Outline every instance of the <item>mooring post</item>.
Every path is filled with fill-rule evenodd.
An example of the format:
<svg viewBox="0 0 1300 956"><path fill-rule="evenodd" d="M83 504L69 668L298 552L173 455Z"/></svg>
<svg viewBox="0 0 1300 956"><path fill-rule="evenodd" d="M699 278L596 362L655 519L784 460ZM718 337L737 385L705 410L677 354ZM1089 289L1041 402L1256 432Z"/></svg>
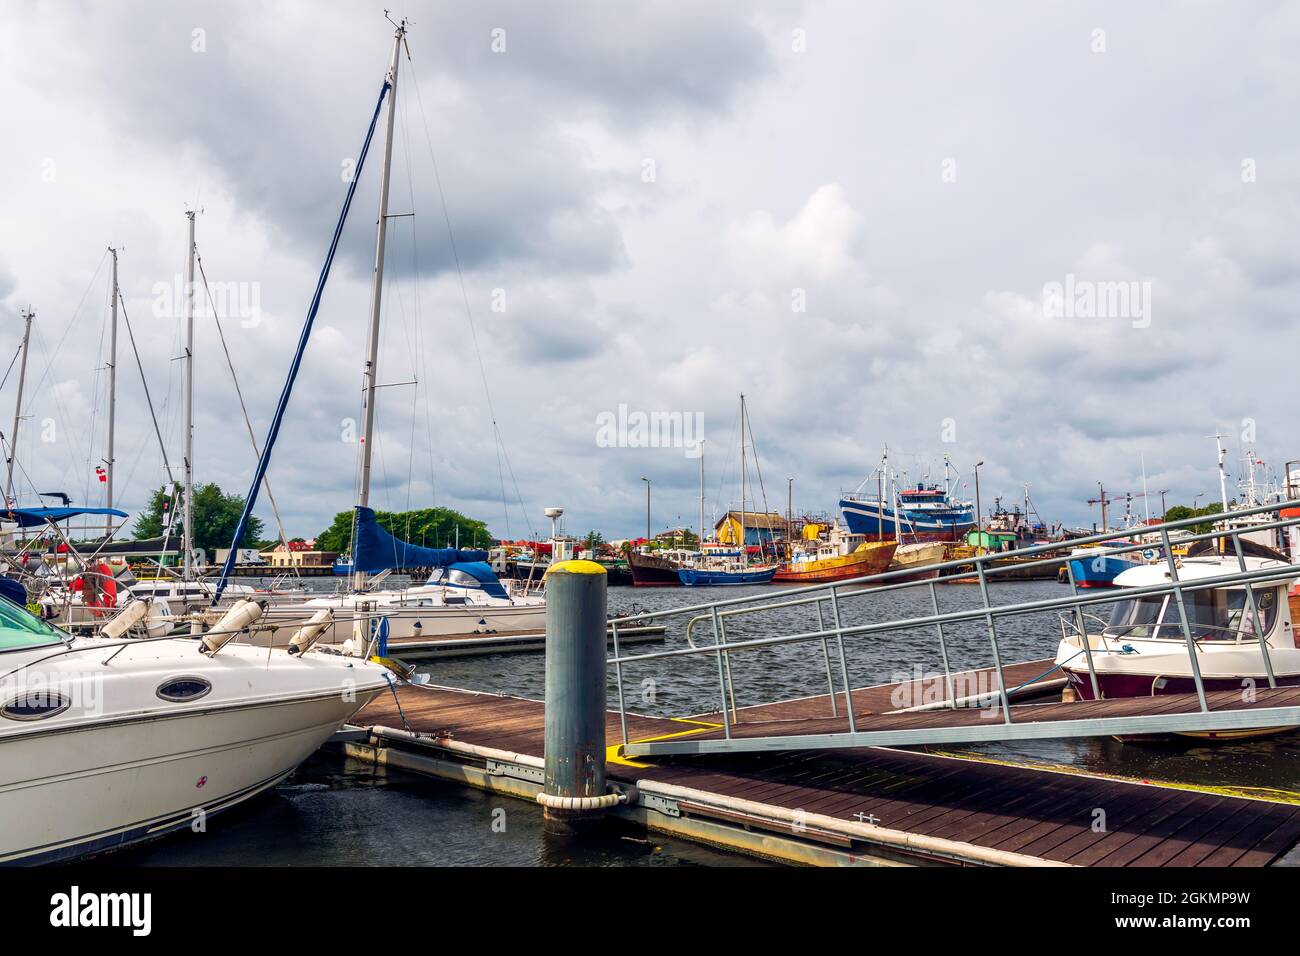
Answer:
<svg viewBox="0 0 1300 956"><path fill-rule="evenodd" d="M536 798L544 808L545 828L549 833L571 833L599 816L601 811L620 802L619 794L606 794L606 641L607 581L604 567L586 559L557 562L546 574L545 707L544 724L544 789Z"/></svg>

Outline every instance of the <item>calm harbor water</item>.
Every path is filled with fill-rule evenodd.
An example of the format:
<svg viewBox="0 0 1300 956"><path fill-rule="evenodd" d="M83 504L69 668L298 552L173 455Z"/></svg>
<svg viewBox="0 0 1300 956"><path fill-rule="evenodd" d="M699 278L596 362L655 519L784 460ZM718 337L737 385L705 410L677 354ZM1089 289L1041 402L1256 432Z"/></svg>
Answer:
<svg viewBox="0 0 1300 956"><path fill-rule="evenodd" d="M187 834L109 858L116 865L747 865L751 860L631 831L577 844L551 841L542 834L540 809L525 803L321 753L270 794L215 822L206 834ZM1111 739L994 744L937 751L1201 786L1300 792L1300 734L1291 733L1261 740L1209 745L1186 740L1162 744L1121 743ZM716 658L703 655L627 665L624 690L630 711L680 717L719 709ZM826 670L819 643L765 648L731 657L738 705L826 693ZM933 628L880 637L865 635L846 641L849 676L855 687L943 671ZM545 683L542 654L479 656L423 666L432 683L541 699ZM999 643L1004 663L1053 656L1061 632L1055 613L999 620ZM664 609L754 593L776 594L774 587L696 589L609 589L611 613ZM845 624L881 621L929 611L929 591L922 588L842 599L841 612ZM794 608L728 623L728 640L812 630L817 624L812 608ZM982 623L945 628L953 667L988 666L992 652ZM1018 603L1063 595L1068 589L1053 582L1010 582L992 587L995 603ZM977 606L978 592L974 586L950 585L938 588L942 610ZM625 649L627 655L688 646L684 618L673 618L665 642ZM313 589L329 589L333 582L312 581ZM706 624L700 635L706 643L713 638Z"/></svg>

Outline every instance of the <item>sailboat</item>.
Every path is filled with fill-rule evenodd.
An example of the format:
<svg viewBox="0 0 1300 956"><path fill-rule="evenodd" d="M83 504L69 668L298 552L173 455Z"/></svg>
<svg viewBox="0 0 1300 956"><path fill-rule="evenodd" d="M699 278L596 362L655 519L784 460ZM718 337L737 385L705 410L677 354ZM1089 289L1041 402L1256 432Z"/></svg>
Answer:
<svg viewBox="0 0 1300 956"><path fill-rule="evenodd" d="M256 648L235 640L250 629L265 629L266 602L240 598L233 606L188 613L192 635L149 640L127 636L149 613L151 598L129 602L93 636L74 637L25 610L18 602L26 596L7 585L0 595L0 862L58 862L178 832L247 800L282 781L345 721L392 685L391 671L369 659L379 643L373 614L356 622L362 642L344 650L318 647L326 624L316 616L297 625L287 650ZM348 186L345 203L300 341L234 537L241 538L270 457L356 185ZM406 31L406 21L395 25L392 64L376 105L375 118L387 97L391 122L398 56ZM219 601L236 552L233 548L212 600ZM356 168L359 174L374 131L373 119ZM87 512L110 519L124 514L99 509ZM193 528L187 514L187 542ZM386 546L377 535L371 544Z"/></svg>
<svg viewBox="0 0 1300 956"><path fill-rule="evenodd" d="M748 422L746 401L743 393L740 397L740 468L741 504L738 519L738 532L735 551L714 550L703 555L697 564L678 568L678 577L683 586L729 586L771 583L780 566L775 563L750 564L746 527L746 437L748 433ZM761 530L759 536L759 549L763 550Z"/></svg>
<svg viewBox="0 0 1300 956"><path fill-rule="evenodd" d="M430 548L402 541L381 527L370 503L372 457L375 441L375 415L385 253L389 218L389 198L401 44L405 28L399 27L385 86L387 101L382 165L379 182L379 205L366 358L363 368L364 413L360 441L360 475L351 550L351 587L345 591L272 610L272 620L305 612L324 622L323 642L342 643L353 637L353 619L374 612L383 618L379 625L384 640L533 631L544 628L546 597L534 591L519 594L501 582L488 562L488 552L476 549ZM265 448L235 536L237 543L255 501L311 326L309 321ZM379 586L389 573L414 568L434 569L424 584L404 589ZM266 638L274 645L286 643L296 626L290 619ZM233 565L234 543L221 575L219 590L224 588ZM328 264L313 299L313 310L318 307ZM371 130L380 115L377 108Z"/></svg>

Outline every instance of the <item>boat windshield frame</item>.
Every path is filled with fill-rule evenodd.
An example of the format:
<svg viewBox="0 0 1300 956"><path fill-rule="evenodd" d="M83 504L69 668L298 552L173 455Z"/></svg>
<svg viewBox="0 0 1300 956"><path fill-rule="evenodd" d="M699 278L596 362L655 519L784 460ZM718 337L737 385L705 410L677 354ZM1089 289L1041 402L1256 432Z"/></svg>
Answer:
<svg viewBox="0 0 1300 956"><path fill-rule="evenodd" d="M72 644L72 635L60 629L15 603L0 597L0 653L28 650Z"/></svg>
<svg viewBox="0 0 1300 956"><path fill-rule="evenodd" d="M1195 640L1219 643L1237 643L1257 640L1253 618L1249 611L1244 588L1214 588L1191 592L1186 595L1190 629ZM1103 638L1185 642L1176 600L1172 595L1160 594L1121 599L1113 607L1110 619L1102 633ZM1253 589L1265 636L1271 636L1278 622L1280 606L1276 587ZM1140 620L1135 619L1135 611L1143 610ZM1149 629L1150 633L1137 633L1139 628ZM1155 608L1154 615L1146 612Z"/></svg>

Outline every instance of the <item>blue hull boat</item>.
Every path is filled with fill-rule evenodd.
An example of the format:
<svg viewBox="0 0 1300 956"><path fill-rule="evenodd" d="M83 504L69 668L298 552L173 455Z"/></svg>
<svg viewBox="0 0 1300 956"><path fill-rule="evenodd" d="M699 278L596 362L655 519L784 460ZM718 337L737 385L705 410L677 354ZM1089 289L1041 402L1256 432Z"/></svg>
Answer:
<svg viewBox="0 0 1300 956"><path fill-rule="evenodd" d="M729 570L685 567L678 569L678 576L683 586L714 586L764 584L771 582L778 568L774 566L769 568L761 568Z"/></svg>
<svg viewBox="0 0 1300 956"><path fill-rule="evenodd" d="M1079 549L1085 553L1077 553L1069 562L1077 588L1103 588L1114 587L1114 580L1119 574L1143 563L1135 553L1125 553L1117 555L1108 554L1102 549Z"/></svg>

